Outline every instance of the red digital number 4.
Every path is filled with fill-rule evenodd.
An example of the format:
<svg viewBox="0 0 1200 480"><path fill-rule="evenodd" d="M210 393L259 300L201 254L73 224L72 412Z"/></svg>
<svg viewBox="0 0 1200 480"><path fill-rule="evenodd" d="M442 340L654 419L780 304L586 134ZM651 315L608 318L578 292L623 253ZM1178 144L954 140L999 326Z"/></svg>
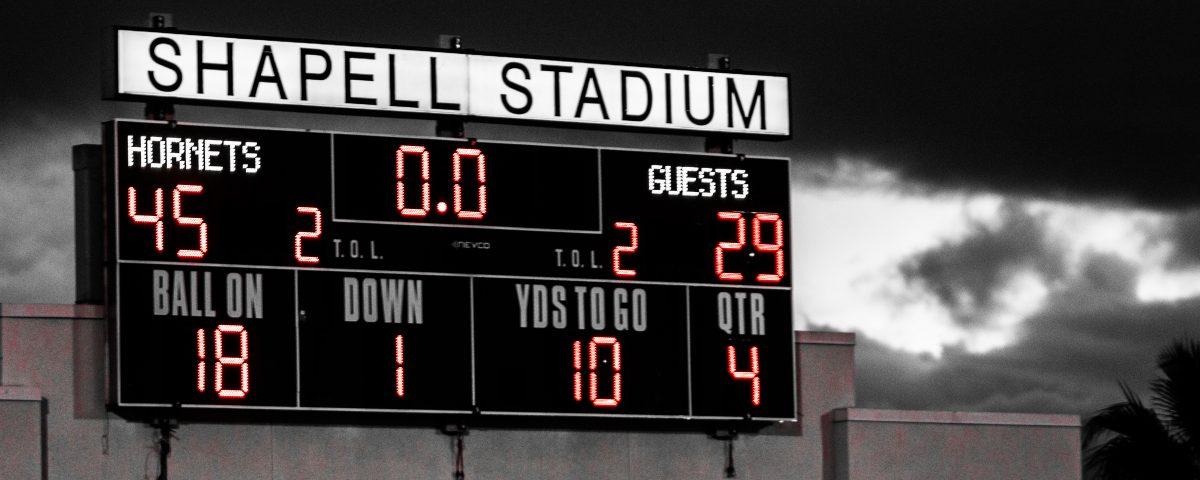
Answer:
<svg viewBox="0 0 1200 480"><path fill-rule="evenodd" d="M746 381L750 383L751 387L751 404L756 407L761 405L761 381L759 375L760 370L759 361L759 350L757 346L751 346L749 350L749 358L750 370L737 370L737 354L734 346L729 345L726 350L727 370L732 379L736 381Z"/></svg>

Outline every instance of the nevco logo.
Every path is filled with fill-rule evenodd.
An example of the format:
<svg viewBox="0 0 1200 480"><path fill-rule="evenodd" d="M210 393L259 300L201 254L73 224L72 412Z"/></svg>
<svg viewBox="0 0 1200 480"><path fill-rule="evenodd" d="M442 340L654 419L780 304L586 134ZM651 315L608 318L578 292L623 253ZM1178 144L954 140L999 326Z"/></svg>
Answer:
<svg viewBox="0 0 1200 480"><path fill-rule="evenodd" d="M456 249L467 249L488 250L492 248L490 242L481 242L459 241L451 242L451 246Z"/></svg>

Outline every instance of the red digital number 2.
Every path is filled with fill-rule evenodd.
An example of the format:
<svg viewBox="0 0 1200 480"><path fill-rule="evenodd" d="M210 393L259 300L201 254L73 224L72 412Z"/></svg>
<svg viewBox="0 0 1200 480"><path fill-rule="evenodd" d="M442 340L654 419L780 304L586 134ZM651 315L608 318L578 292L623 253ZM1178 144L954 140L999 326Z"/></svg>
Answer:
<svg viewBox="0 0 1200 480"><path fill-rule="evenodd" d="M626 278L632 278L636 276L636 270L632 269L623 269L621 266L621 255L635 253L638 248L638 228L636 224L631 222L616 222L614 225L616 229L624 230L628 230L630 235L630 241L629 245L620 245L613 248L612 253L612 270L616 276Z"/></svg>
<svg viewBox="0 0 1200 480"><path fill-rule="evenodd" d="M714 265L715 273L720 281L740 281L744 278L743 274L734 272L727 272L725 269L725 252L740 251L744 247L746 234L745 220L741 212L718 212L718 219L721 221L731 221L736 223L736 242L719 242L716 247L714 252Z"/></svg>
<svg viewBox="0 0 1200 480"><path fill-rule="evenodd" d="M315 264L319 263L319 257L313 256L307 256L303 254L303 241L319 239L321 237L323 228L322 215L320 209L313 207L305 207L303 206L295 208L298 215L312 215L314 227L312 231L308 231L298 232L294 237L294 257L298 263Z"/></svg>

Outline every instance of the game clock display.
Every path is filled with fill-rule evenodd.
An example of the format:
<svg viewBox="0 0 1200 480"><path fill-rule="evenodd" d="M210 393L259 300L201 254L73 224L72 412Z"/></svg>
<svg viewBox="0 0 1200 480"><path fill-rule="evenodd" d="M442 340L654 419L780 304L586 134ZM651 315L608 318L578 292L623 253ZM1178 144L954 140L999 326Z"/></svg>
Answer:
<svg viewBox="0 0 1200 480"><path fill-rule="evenodd" d="M711 420L793 421L797 414L789 257L789 172L787 159L442 138L427 138L119 120L105 123L106 161L105 191L113 406L123 413L173 408L178 412L375 412L400 418L413 415L517 419L532 416L604 423L606 418L655 419L688 424Z"/></svg>

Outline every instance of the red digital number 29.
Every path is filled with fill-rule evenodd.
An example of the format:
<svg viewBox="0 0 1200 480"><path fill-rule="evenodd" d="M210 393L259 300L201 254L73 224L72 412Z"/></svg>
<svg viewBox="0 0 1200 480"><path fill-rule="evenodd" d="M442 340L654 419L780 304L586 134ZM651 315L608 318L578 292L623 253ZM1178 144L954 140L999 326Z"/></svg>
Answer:
<svg viewBox="0 0 1200 480"><path fill-rule="evenodd" d="M779 283L784 275L784 240L783 236L784 228L783 222L777 213L762 212L755 213L752 222L752 236L755 252L774 255L773 273L765 273L756 275L755 280L761 283ZM718 213L718 220L725 222L734 222L736 226L736 241L730 242L719 242L714 250L714 271L719 280L729 282L743 281L744 277L742 273L726 271L725 258L726 253L740 251L744 248L746 241L746 221L744 215L740 212L729 212L723 211ZM764 223L770 223L773 229L772 242L767 243L763 241L762 229Z"/></svg>

